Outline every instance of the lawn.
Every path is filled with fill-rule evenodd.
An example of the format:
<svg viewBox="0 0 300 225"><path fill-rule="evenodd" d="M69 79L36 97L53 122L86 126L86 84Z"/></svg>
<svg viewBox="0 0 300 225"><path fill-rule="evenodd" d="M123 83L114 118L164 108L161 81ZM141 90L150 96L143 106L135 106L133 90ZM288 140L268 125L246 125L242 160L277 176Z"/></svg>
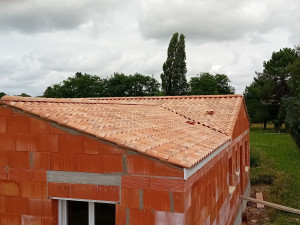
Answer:
<svg viewBox="0 0 300 225"><path fill-rule="evenodd" d="M252 125L250 132L251 164L251 182L252 188L259 188L263 187L265 200L290 207L300 209L300 150L296 145L291 136L282 129L280 133L275 131L271 126L268 126L267 130L263 130L260 125ZM268 209L268 214L270 214L270 221L263 224L272 224L276 225L287 224L300 224L300 216L294 214L288 213L273 209Z"/></svg>

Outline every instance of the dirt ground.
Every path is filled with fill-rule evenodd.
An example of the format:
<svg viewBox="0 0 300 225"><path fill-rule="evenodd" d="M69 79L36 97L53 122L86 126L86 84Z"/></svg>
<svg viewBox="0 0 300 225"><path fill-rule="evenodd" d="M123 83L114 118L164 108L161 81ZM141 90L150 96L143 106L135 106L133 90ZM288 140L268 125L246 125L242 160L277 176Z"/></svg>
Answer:
<svg viewBox="0 0 300 225"><path fill-rule="evenodd" d="M252 202L248 202L247 205L245 212L243 214L243 225L257 225L266 224L270 221L270 217L271 209L267 208L268 207L262 208L257 208L257 204ZM257 192L262 192L264 200L268 201L268 197L267 195L269 186L252 186L251 188L251 192L250 196L255 199L256 193Z"/></svg>

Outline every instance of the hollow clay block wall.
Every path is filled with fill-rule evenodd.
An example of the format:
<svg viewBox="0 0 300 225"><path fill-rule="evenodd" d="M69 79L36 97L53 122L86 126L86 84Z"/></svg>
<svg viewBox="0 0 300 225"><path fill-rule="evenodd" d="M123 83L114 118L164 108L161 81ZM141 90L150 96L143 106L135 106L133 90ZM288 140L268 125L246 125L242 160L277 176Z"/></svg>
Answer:
<svg viewBox="0 0 300 225"><path fill-rule="evenodd" d="M122 176L121 191L121 204L117 206L116 224L121 225L134 225L143 224L147 225L162 224L182 224L173 222L176 217L176 221L180 221L179 216L183 221L184 207L184 189L183 170L164 164L160 162L137 155L127 155L127 175Z"/></svg>
<svg viewBox="0 0 300 225"><path fill-rule="evenodd" d="M47 197L73 198L112 201L117 202L116 209L116 224L172 224L176 221L183 222L184 216L184 189L183 170L137 154L83 135L71 130L63 128L44 120L30 116L26 114L0 106L0 224L32 225L39 224L43 225L58 224L58 201ZM71 183L60 181L47 180L47 171L49 177L49 172L75 173L101 174L120 177L120 184L106 185Z"/></svg>
<svg viewBox="0 0 300 225"><path fill-rule="evenodd" d="M49 182L47 180L47 171L66 171L111 174L123 173L123 156L126 152L113 146L108 145L88 137L74 133L67 132L54 126L50 123L4 107L0 105L0 220L0 224L31 224L57 224L58 208L57 210L58 201L49 199L48 197L55 197L89 199L112 201L120 202L120 186L97 185Z"/></svg>
<svg viewBox="0 0 300 225"><path fill-rule="evenodd" d="M50 161L51 151L58 151L57 147L52 149L49 145L54 145L58 140L56 135L51 133L48 125L35 119L0 106L0 224L11 224L15 225L32 224L41 224L46 225L53 224L57 224L57 202L47 198L47 169L51 168ZM46 136L49 136L49 144Z"/></svg>
<svg viewBox="0 0 300 225"><path fill-rule="evenodd" d="M57 206L57 200L50 200L49 196L53 197L74 198L113 201L117 202L116 207L116 225L154 224L158 225L179 224L224 224L224 217L234 218L234 208L239 207L238 190L228 197L229 178L228 171L228 157L236 157L233 152L234 146L230 146L229 151L224 151L186 181L183 180L183 170L177 167L168 165L156 160L151 159L106 143L70 130L59 127L49 122L0 106L0 224L43 224L57 224L58 211ZM112 185L82 184L47 181L47 171L65 171L83 173L103 174L113 176L120 176L120 184ZM241 127L248 127L242 110L234 131L234 133L238 138ZM245 186L249 177L246 173L243 177ZM248 135L237 143L244 142ZM232 167L237 168L234 162Z"/></svg>

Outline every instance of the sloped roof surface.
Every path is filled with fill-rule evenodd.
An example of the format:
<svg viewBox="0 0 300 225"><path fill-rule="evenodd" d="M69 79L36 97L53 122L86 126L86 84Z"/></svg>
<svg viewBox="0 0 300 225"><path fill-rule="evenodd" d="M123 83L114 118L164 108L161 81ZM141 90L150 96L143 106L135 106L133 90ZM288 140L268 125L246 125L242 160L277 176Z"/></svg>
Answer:
<svg viewBox="0 0 300 225"><path fill-rule="evenodd" d="M62 99L40 98L29 98L5 96L1 99L1 103L24 111L28 113L36 115L40 117L94 136L99 138L167 162L173 164L186 168L190 168L202 160L227 141L231 139L231 135L239 109L243 101L241 95L230 95L226 96L189 96L167 97L98 98L82 99Z"/></svg>

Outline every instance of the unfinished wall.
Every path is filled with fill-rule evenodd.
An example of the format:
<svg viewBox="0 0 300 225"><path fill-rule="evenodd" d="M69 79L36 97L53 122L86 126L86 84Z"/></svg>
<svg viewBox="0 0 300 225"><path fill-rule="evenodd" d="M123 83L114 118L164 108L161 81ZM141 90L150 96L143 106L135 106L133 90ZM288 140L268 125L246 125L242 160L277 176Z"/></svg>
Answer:
<svg viewBox="0 0 300 225"><path fill-rule="evenodd" d="M240 198L239 196L245 192L247 184L249 185L249 165L250 161L249 157L249 126L247 114L243 105L242 105L238 114L236 123L233 132L233 139L229 147L216 156L197 172L189 178L185 184L185 223L190 225L203 224L207 225L210 224L218 225L233 224L236 218L238 209L240 205Z"/></svg>
<svg viewBox="0 0 300 225"><path fill-rule="evenodd" d="M58 201L50 199L53 197L87 199L116 202L116 225L154 225L227 224L233 223L239 203L239 194L243 192L249 178L249 172L245 171L245 165L249 165L249 139L248 122L244 107L240 110L234 132L234 139L230 146L215 157L185 182L183 178L183 169L178 168L136 153L76 132L11 109L0 106L0 224L9 224L22 225L29 224L58 225ZM230 186L235 188L229 195Z"/></svg>
<svg viewBox="0 0 300 225"><path fill-rule="evenodd" d="M47 174L46 170L51 168L50 162L51 154L58 151L58 136L50 132L50 127L45 123L40 122L35 119L26 116L0 106L0 198L0 224L43 224L45 225L57 223L57 202L47 198ZM47 140L47 136L52 137Z"/></svg>
<svg viewBox="0 0 300 225"><path fill-rule="evenodd" d="M118 147L58 126L49 122L30 116L19 111L13 110L0 106L0 224L29 225L41 224L43 225L58 224L58 201L50 197L84 199L116 202L116 224L154 224L163 217L160 211L175 212L183 212L183 190L184 186L183 175L183 170L137 154L131 151L126 151ZM174 220L173 216L170 221Z"/></svg>

